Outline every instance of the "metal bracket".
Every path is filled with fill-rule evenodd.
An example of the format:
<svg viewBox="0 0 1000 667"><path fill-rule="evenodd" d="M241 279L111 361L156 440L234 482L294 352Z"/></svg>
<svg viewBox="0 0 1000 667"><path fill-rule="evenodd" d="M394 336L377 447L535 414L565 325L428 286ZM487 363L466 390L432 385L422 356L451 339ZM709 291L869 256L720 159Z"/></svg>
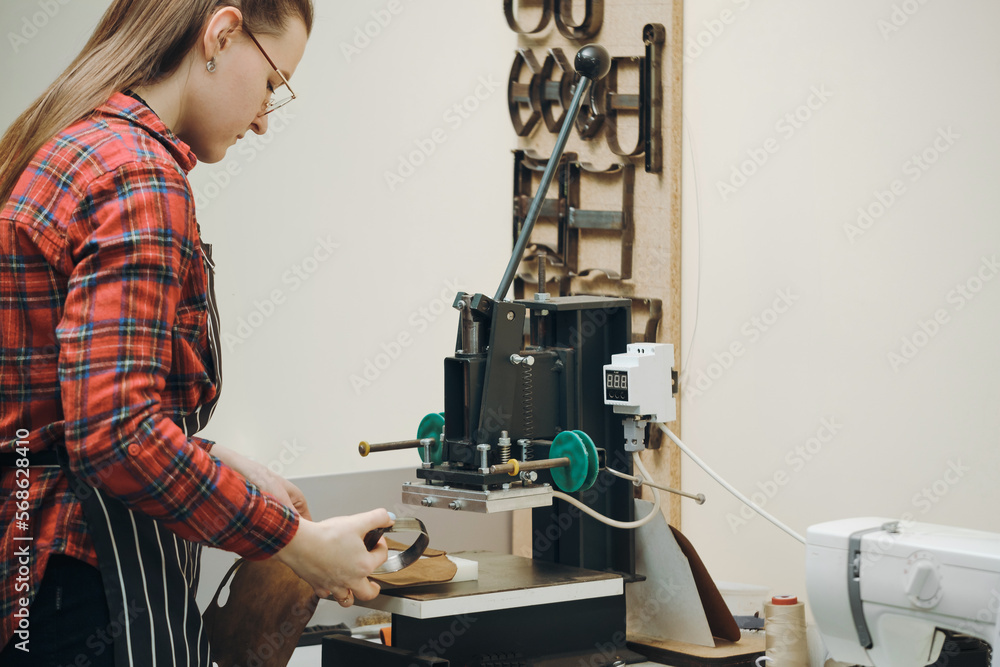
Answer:
<svg viewBox="0 0 1000 667"><path fill-rule="evenodd" d="M548 163L546 159L529 150L514 150L514 167L513 234L515 242L518 239L535 191L534 178L536 174L541 175ZM560 194L556 199L549 198L544 201L538 220L559 225L559 241L561 245L561 231L565 223L566 209L562 185L567 164L578 159L575 153L565 153L560 164L558 177ZM553 253L559 257L564 257L564 249L560 245Z"/></svg>
<svg viewBox="0 0 1000 667"><path fill-rule="evenodd" d="M549 49L548 55L542 66L540 74L540 97L539 104L546 127L551 133L558 133L566 118L566 112L573 94L573 87L576 77L576 72L560 48ZM553 117L552 108L558 102L562 109L561 115L557 118ZM559 80L552 80L552 75L557 65L561 73Z"/></svg>
<svg viewBox="0 0 1000 667"><path fill-rule="evenodd" d="M521 25L514 14L515 0L504 0L503 5L505 18L511 30L519 34L535 34L544 31L554 13L557 29L566 39L581 40L587 40L596 36L602 28L604 13L604 0L586 0L584 19L578 24L574 25L569 23L572 18L572 0L542 0L541 5L542 14L537 25L532 28L527 28Z"/></svg>
<svg viewBox="0 0 1000 667"><path fill-rule="evenodd" d="M538 220L557 223L558 242L555 250L541 245L553 259L552 265L566 268L560 279L560 293L568 292L570 278L603 272L612 280L629 280L633 271L635 166L630 163L615 163L604 169L579 161L575 154L567 153L562 157L566 162L559 167L559 197L545 200ZM618 270L595 268L580 269L578 263L580 230L619 231L621 240L621 262ZM544 170L547 162L530 151L516 150L514 156L513 234L515 239L519 237L527 208L531 202L534 175ZM622 207L618 211L591 210L580 208L580 188L586 174L600 179L617 176L622 179ZM518 280L523 281L527 276L519 275Z"/></svg>
<svg viewBox="0 0 1000 667"><path fill-rule="evenodd" d="M406 504L448 508L459 511L466 511L478 513L496 513L528 508L548 506L552 504L553 490L551 486L544 484L525 486L514 486L508 489L477 490L427 484L422 482L406 482L402 488L402 500Z"/></svg>
<svg viewBox="0 0 1000 667"><path fill-rule="evenodd" d="M515 0L504 0L503 4L504 14L508 24L511 30L519 34L533 34L543 31L548 24L552 15L552 7L551 0L542 0L542 15L537 26L531 29L522 27L514 15L514 8Z"/></svg>
<svg viewBox="0 0 1000 667"><path fill-rule="evenodd" d="M643 27L643 41L645 45L645 64L643 74L646 86L648 108L646 119L645 171L649 173L661 173L663 165L663 134L662 130L663 98L662 72L663 50L666 39L666 30L662 24L652 23Z"/></svg>
<svg viewBox="0 0 1000 667"><path fill-rule="evenodd" d="M604 116L606 140L609 148L614 154L624 157L636 157L645 151L646 117L649 112L645 76L645 57L614 57L607 77L601 81L599 94L595 94L594 101L599 115ZM638 119L638 136L634 149L626 150L621 147L619 139L619 114L624 111L637 113ZM639 71L639 89L637 93L623 93L619 91L618 71L626 64L636 65Z"/></svg>
<svg viewBox="0 0 1000 667"><path fill-rule="evenodd" d="M633 296L628 297L632 303L631 310L633 314L640 310L640 306L648 307L649 313L642 333L632 332L632 343L640 343L644 342L653 343L657 342L658 330L662 317L662 299ZM569 296L599 296L586 292L572 292ZM675 371L674 392L677 393L676 373Z"/></svg>
<svg viewBox="0 0 1000 667"><path fill-rule="evenodd" d="M508 84L508 104L511 121L517 136L528 136L533 130L542 116L542 111L537 91L539 86L540 76L542 70L531 49L518 49L512 66ZM528 83L522 83L520 79L522 70L525 64L532 75ZM531 108L531 114L526 121L521 117L521 107L526 104Z"/></svg>
<svg viewBox="0 0 1000 667"><path fill-rule="evenodd" d="M645 154L645 170L650 173L662 172L663 152L662 125L663 103L662 71L663 49L667 34L663 25L654 23L644 26L642 35L646 54L642 57L613 57L611 71L592 91L593 105L596 109L595 116L604 118L607 145L614 154L624 157L634 157ZM633 149L623 149L620 142L618 117L622 111L635 112L638 117L638 136ZM635 63L639 69L639 88L637 93L623 93L618 90L618 78L619 68L626 63Z"/></svg>
<svg viewBox="0 0 1000 667"><path fill-rule="evenodd" d="M645 170L650 173L661 173L663 166L663 52L667 33L661 23L645 24L642 33L645 55L613 57L608 76L594 83L589 95L583 101L575 125L578 137L585 140L597 137L603 127L608 148L615 154L624 157L636 157L645 154ZM541 118L549 132L557 134L565 120L565 111L574 92L578 77L561 48L550 48L541 66L531 49L522 48L517 50L508 81L508 106L513 127L517 136L525 137L531 134ZM618 120L622 112L637 113L637 137L633 148L622 148ZM636 65L639 70L639 86L636 92L619 91L619 69L626 65ZM599 21L603 14L603 0L587 0L587 20ZM570 0L555 0L557 17L568 10L564 5ZM519 80L526 65L532 76L526 83ZM521 116L525 105L532 111L526 120ZM553 108L558 104L563 110L556 118ZM558 69L558 78L552 79ZM515 21L510 14L508 21Z"/></svg>
<svg viewBox="0 0 1000 667"><path fill-rule="evenodd" d="M595 37L600 31L603 25L604 9L604 0L586 0L585 7L585 15L583 21L576 25L572 25L567 21L572 19L572 0L555 0L554 13L557 28L561 35L568 39L579 40L586 40Z"/></svg>
<svg viewBox="0 0 1000 667"><path fill-rule="evenodd" d="M635 166L629 163L612 165L605 169L599 169L588 163L574 161L569 163L566 177L563 182L564 192L567 204L566 224L562 227L564 258L571 273L582 277L598 270L614 280L626 280L632 278L634 234L634 206ZM621 262L619 271L604 269L578 269L579 233L582 229L596 230L619 231L621 240ZM580 208L580 186L585 174L603 177L619 173L622 181L622 206L620 211L608 211L586 210Z"/></svg>

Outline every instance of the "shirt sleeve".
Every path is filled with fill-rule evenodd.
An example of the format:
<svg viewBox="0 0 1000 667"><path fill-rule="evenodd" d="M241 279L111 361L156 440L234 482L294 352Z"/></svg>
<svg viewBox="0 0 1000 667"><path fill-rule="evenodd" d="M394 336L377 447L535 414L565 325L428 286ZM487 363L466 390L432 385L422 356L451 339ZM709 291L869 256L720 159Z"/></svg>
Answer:
<svg viewBox="0 0 1000 667"><path fill-rule="evenodd" d="M65 422L65 438L72 469L91 485L124 502L128 507L154 518L184 539L232 551L250 559L265 559L289 543L298 528L298 514L256 488L201 447L203 439L186 437L179 427L160 411L161 397L171 365L173 327L184 278L200 256L191 193L186 179L175 165L153 162L129 163L96 179L88 189L67 240L74 267L68 281L65 309L56 331L60 346L59 373Z"/></svg>

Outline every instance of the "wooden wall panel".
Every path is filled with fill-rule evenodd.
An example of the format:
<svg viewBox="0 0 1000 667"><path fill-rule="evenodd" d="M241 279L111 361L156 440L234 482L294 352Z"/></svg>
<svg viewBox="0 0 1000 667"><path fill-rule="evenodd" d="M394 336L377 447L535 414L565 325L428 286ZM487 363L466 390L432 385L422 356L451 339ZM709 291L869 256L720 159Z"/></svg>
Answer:
<svg viewBox="0 0 1000 667"><path fill-rule="evenodd" d="M581 230L579 246L579 275L569 275L554 266L547 269L547 291L552 294L581 293L614 295L646 300L633 303L633 334L644 332L657 300L663 310L655 341L674 344L676 369L680 359L680 292L682 84L683 1L605 0L603 26L595 37L580 41L565 38L556 28L554 19L538 34L510 34L517 49L530 49L541 66L551 48L560 48L571 64L578 49L586 43L601 43L613 57L634 57L619 66L618 90L623 93L638 92L639 60L644 55L643 28L648 24L661 24L665 30L665 42L662 48L662 97L661 120L663 163L660 173L646 172L644 156L620 157L612 152L602 130L595 138L582 139L577 131L572 132L565 152L577 154L579 160L602 170L614 163L634 164L634 239L632 277L628 280L615 279L601 272L588 272L583 269L621 270L621 235L611 231ZM648 468L660 482L680 489L680 450L659 436L659 429L651 429L651 442L655 448L642 454ZM622 181L609 177L585 177L581 181L580 208L595 210L621 210ZM512 123L508 126L513 146L547 159L557 138L541 120L527 137L517 137ZM520 26L536 26L542 14L543 0L514 0L513 7ZM627 113L621 116L617 129L622 148L632 148L638 135L638 114ZM514 524L515 553L530 555L530 515L517 515ZM531 241L555 248L558 240L557 223L538 220ZM679 497L665 493L664 512L673 526L681 526ZM527 280L536 277L537 260L525 259L517 272ZM573 0L574 19L583 19L585 2ZM524 66L518 81L527 83L531 75ZM526 281L525 294L533 294L537 286ZM555 182L547 194L552 199L559 195ZM678 420L672 427L680 433L680 407L678 401ZM524 119L531 113L525 105L521 112ZM517 53L512 48L511 63Z"/></svg>

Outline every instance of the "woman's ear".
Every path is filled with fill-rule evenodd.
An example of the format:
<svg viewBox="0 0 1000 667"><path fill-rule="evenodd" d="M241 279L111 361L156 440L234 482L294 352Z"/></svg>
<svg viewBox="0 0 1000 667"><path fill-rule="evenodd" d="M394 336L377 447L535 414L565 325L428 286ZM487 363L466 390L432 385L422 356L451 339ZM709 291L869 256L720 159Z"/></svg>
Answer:
<svg viewBox="0 0 1000 667"><path fill-rule="evenodd" d="M232 35L241 29L243 20L241 10L230 6L221 8L214 12L208 23L201 42L204 57L206 61L212 60L221 52L225 50L232 44Z"/></svg>

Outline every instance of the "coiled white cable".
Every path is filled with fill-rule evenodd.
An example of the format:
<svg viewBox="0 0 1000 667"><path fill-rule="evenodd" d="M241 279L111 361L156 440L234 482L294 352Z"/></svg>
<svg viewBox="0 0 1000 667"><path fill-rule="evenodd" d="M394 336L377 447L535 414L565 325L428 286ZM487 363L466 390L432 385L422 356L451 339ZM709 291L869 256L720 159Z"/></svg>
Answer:
<svg viewBox="0 0 1000 667"><path fill-rule="evenodd" d="M756 512L792 537L802 543L806 543L805 539L800 535L758 506L724 480L718 475L696 455L668 428L663 423L657 423L660 428L683 452L716 481L732 494Z"/></svg>
<svg viewBox="0 0 1000 667"><path fill-rule="evenodd" d="M655 487L651 487L654 499L654 505L650 512L640 519L629 522L618 521L601 514L569 495L558 491L553 491L553 496L570 504L597 520L612 527L624 529L636 529L652 521L660 512L661 501L659 492ZM651 476L642 463L637 453L633 454L633 460L640 473L647 481L651 481Z"/></svg>

